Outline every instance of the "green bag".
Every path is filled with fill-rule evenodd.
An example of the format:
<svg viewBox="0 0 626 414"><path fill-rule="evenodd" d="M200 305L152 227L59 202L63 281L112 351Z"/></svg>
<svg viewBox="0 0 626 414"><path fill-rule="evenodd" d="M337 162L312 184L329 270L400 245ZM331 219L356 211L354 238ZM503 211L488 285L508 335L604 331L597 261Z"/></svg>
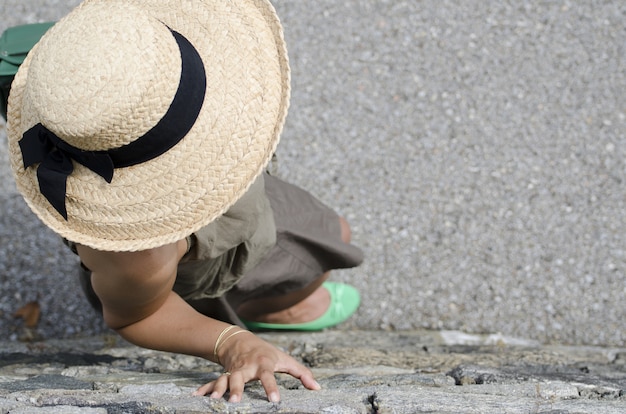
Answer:
<svg viewBox="0 0 626 414"><path fill-rule="evenodd" d="M28 53L44 34L55 22L41 23L29 24L12 27L5 30L0 37L0 114L6 121L7 105L9 92L11 84L16 73Z"/></svg>

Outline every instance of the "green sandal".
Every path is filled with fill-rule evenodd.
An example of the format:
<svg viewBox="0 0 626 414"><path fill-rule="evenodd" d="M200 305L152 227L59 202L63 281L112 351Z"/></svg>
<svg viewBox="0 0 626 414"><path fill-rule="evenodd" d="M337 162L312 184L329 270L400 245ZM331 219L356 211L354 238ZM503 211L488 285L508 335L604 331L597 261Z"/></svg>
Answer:
<svg viewBox="0 0 626 414"><path fill-rule="evenodd" d="M330 305L326 312L320 317L313 321L303 323L291 324L281 324L257 322L242 320L249 330L282 330L305 331L317 331L334 326L348 319L351 315L355 313L360 303L360 296L357 290L351 286L346 284L333 282L324 282L322 286L328 290L330 294Z"/></svg>

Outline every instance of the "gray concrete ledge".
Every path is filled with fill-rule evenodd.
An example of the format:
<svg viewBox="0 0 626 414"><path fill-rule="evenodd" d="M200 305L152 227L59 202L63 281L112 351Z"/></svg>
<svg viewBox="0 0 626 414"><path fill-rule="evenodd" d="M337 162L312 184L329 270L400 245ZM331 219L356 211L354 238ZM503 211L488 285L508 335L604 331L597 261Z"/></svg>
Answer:
<svg viewBox="0 0 626 414"><path fill-rule="evenodd" d="M279 404L268 403L260 383L248 384L242 403L237 404L190 395L195 388L219 375L221 367L198 358L140 349L109 335L71 340L54 340L32 343L5 342L1 344L0 359L0 413L247 413L433 413L487 413L492 412L525 413L623 413L626 407L626 348L543 346L512 338L488 336L470 336L455 332L436 332L331 331L311 334L262 334L264 338L281 347L312 368L323 389L316 392L306 390L293 377L278 375L282 399Z"/></svg>

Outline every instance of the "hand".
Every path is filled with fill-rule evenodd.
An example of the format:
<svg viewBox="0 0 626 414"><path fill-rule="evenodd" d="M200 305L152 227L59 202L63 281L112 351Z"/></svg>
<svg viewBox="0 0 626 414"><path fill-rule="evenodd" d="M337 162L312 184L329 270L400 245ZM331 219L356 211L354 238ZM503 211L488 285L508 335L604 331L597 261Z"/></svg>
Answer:
<svg viewBox="0 0 626 414"><path fill-rule="evenodd" d="M246 332L232 338L224 346L219 354L219 359L227 372L215 380L204 385L194 392L194 395L210 395L210 398L221 398L227 390L230 390L229 402L241 402L245 383L255 380L260 380L268 397L269 401L274 402L280 401L280 396L274 373L277 372L289 374L300 380L305 387L312 390L320 390L320 386L315 380L311 371L285 353L251 333Z"/></svg>

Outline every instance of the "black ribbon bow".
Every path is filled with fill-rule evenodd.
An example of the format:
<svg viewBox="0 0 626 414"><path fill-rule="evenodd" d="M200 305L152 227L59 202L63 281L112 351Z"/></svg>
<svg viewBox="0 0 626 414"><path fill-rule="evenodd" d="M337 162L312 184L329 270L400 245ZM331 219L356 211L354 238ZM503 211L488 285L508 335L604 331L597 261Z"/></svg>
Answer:
<svg viewBox="0 0 626 414"><path fill-rule="evenodd" d="M25 169L34 164L40 163L37 169L37 175L41 192L55 209L67 220L67 214L65 202L67 178L74 170L72 159L104 178L109 184L113 178L114 166L113 161L106 151L85 151L70 145L62 140L40 123L25 132L19 143L22 152Z"/></svg>
<svg viewBox="0 0 626 414"><path fill-rule="evenodd" d="M206 88L206 74L202 60L198 52L188 40L178 32L171 31L179 47L181 55L181 74L178 88L170 106L164 115L154 127L135 140L123 146L105 151L86 151L75 147L62 140L40 123L36 125L24 133L19 143L22 152L25 169L38 162L37 175L41 192L55 209L67 220L68 219L65 202L67 178L73 171L73 160L83 165L111 183L115 168L122 168L145 162L163 154L183 139L194 125L203 105Z"/></svg>

